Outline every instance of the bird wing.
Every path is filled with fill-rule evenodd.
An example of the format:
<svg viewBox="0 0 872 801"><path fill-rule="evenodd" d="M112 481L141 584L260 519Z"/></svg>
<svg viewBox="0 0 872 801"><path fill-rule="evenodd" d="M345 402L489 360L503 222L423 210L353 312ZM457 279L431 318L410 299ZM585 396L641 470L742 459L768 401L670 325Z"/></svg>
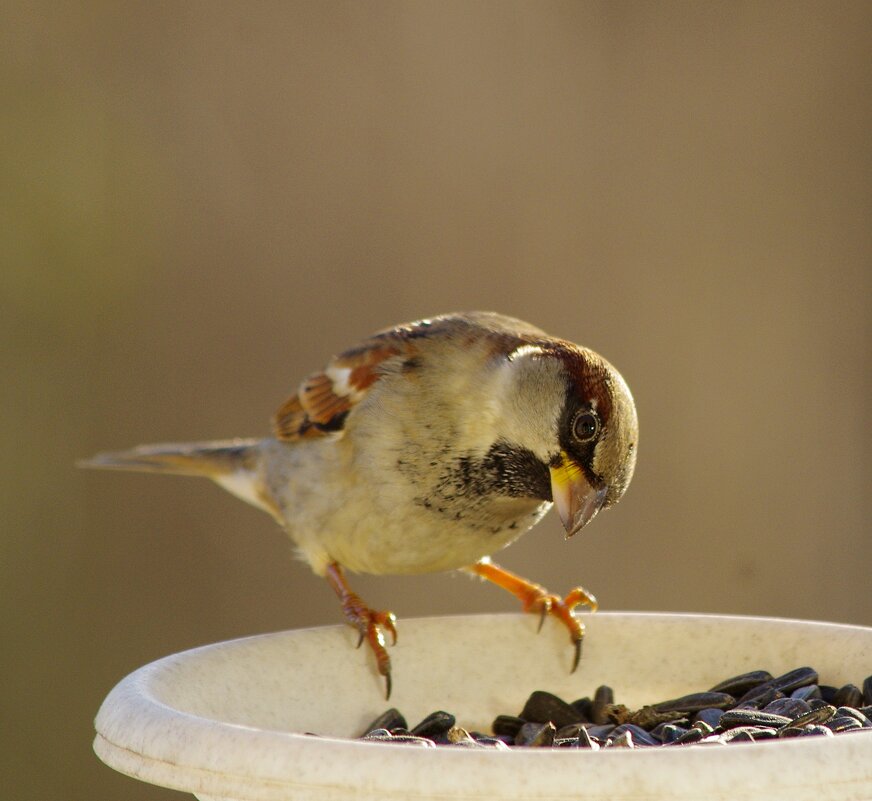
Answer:
<svg viewBox="0 0 872 801"><path fill-rule="evenodd" d="M473 312L445 315L398 326L378 333L332 359L324 370L310 375L302 383L297 392L284 402L273 417L273 430L278 439L288 441L327 436L341 431L349 413L365 396L375 382L392 369L414 370L420 365L419 354L427 341L447 337L471 341L485 339L494 353L508 353L520 345L535 341L545 335L541 330L521 321L488 312Z"/></svg>
<svg viewBox="0 0 872 801"><path fill-rule="evenodd" d="M344 353L334 358L323 371L311 374L303 381L296 394L292 396L278 409L273 419L274 432L279 439L289 441L325 436L341 430L349 412L366 394L367 390L380 376L380 369L385 361L400 356L403 352L399 345L367 341L366 345Z"/></svg>

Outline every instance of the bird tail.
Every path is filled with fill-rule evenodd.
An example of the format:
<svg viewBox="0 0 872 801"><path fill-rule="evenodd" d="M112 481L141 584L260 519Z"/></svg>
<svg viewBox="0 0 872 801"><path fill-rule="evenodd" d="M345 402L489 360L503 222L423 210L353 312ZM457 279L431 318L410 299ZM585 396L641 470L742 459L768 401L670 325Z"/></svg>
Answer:
<svg viewBox="0 0 872 801"><path fill-rule="evenodd" d="M172 443L140 446L126 451L100 453L91 458L78 461L77 466L87 468L112 469L206 477L212 479L236 496L272 514L276 513L274 505L268 497L261 475L261 439L237 439L232 440L185 443Z"/></svg>
<svg viewBox="0 0 872 801"><path fill-rule="evenodd" d="M172 443L140 446L126 451L101 453L78 462L78 466L88 468L128 470L146 472L159 472L182 475L204 476L215 479L219 477L253 467L257 459L258 440L229 440L191 443Z"/></svg>

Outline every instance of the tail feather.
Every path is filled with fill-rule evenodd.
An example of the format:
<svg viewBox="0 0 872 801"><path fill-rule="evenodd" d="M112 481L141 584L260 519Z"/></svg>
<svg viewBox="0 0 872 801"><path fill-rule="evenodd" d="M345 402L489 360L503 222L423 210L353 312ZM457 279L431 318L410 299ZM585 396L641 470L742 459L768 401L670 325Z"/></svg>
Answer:
<svg viewBox="0 0 872 801"><path fill-rule="evenodd" d="M100 453L89 459L80 460L76 465L87 468L110 469L168 473L183 475L203 476L218 480L223 477L242 472L252 472L256 469L259 439L238 439L234 440L187 443L174 443L140 446L127 451Z"/></svg>
<svg viewBox="0 0 872 801"><path fill-rule="evenodd" d="M280 508L267 487L263 477L262 440L252 439L236 439L234 440L187 443L174 443L140 446L127 451L102 453L91 458L76 462L78 466L87 468L112 469L208 477L241 499L271 514L279 523L283 522Z"/></svg>

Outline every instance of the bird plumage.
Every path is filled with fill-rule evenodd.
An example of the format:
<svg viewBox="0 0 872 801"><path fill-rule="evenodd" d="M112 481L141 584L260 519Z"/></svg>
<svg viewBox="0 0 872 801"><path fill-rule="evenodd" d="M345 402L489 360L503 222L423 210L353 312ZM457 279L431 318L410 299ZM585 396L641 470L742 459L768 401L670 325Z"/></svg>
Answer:
<svg viewBox="0 0 872 801"><path fill-rule="evenodd" d="M618 372L595 352L551 336L522 321L485 311L441 316L384 330L333 358L323 370L307 377L273 417L274 436L261 439L150 446L94 457L87 466L205 475L240 497L272 514L284 527L314 571L329 578L332 564L374 574L421 573L469 567L509 544L535 524L555 501L569 535L623 495L634 470L638 427L632 395Z"/></svg>

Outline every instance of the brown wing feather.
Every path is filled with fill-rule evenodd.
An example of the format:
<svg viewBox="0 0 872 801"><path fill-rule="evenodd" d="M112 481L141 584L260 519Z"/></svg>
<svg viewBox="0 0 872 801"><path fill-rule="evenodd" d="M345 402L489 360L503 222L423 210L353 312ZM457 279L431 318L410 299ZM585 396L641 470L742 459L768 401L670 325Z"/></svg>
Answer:
<svg viewBox="0 0 872 801"><path fill-rule="evenodd" d="M348 413L364 396L367 390L380 376L380 367L383 362L402 353L399 347L386 347L382 342L372 342L369 347L362 347L340 355L332 360L325 371L311 375L302 383L297 394L288 399L279 409L273 420L275 434L279 439L290 441L327 435L340 430Z"/></svg>
<svg viewBox="0 0 872 801"><path fill-rule="evenodd" d="M291 441L328 435L341 430L348 414L365 395L367 391L384 373L385 361L399 358L413 367L419 350L418 344L429 339L448 337L472 341L483 336L491 341L493 353L510 353L518 345L535 341L545 335L542 331L521 321L486 312L446 315L403 325L377 333L359 345L335 357L322 372L312 374L303 382L298 391L281 406L273 418L274 432L279 439Z"/></svg>
<svg viewBox="0 0 872 801"><path fill-rule="evenodd" d="M288 441L298 440L304 437L310 430L317 434L317 429L311 429L311 425L297 395L293 395L278 410L273 418L273 429L277 438Z"/></svg>

